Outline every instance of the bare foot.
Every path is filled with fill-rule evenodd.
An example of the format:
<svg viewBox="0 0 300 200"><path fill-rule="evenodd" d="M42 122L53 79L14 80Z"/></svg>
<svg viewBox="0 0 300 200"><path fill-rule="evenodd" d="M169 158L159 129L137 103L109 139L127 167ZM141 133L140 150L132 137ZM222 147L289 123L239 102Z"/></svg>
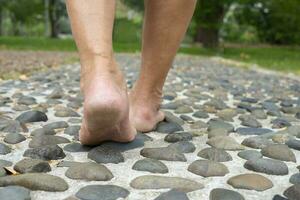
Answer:
<svg viewBox="0 0 300 200"><path fill-rule="evenodd" d="M85 73L82 80L83 82L82 86L83 92L85 98L84 103L84 117L79 137L82 144L89 145L95 145L108 140L120 142L127 142L131 141L135 138L136 132L133 126L130 125L129 118L129 104L126 86L124 82L122 74L117 65L113 59L103 58L97 61L97 66L94 67L84 68Z"/></svg>
<svg viewBox="0 0 300 200"><path fill-rule="evenodd" d="M137 87L134 87L130 92L130 120L132 124L133 124L137 131L145 132L149 132L156 128L157 123L163 120L165 116L163 112L159 110L161 102L161 95L155 92L151 93L147 92L146 91L141 89L137 89Z"/></svg>

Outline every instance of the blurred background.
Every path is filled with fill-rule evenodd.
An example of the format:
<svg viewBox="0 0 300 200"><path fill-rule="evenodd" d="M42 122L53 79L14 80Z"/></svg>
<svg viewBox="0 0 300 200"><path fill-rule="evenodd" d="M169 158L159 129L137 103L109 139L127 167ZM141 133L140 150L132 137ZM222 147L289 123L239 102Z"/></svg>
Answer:
<svg viewBox="0 0 300 200"><path fill-rule="evenodd" d="M300 0L198 0L197 7L185 38L180 49L181 53L204 56L216 56L266 68L295 73L300 73ZM0 78L9 78L15 74L26 73L31 68L43 68L73 61L77 59L75 45L72 37L64 0L0 0ZM113 36L114 40L114 48L116 52L140 52L144 5L142 0L117 0L117 10Z"/></svg>

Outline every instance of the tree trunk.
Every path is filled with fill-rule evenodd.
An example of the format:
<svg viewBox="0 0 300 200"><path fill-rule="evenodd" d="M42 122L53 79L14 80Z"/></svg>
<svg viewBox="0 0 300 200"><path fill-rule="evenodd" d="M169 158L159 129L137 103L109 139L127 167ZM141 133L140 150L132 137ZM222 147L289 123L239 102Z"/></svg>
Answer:
<svg viewBox="0 0 300 200"><path fill-rule="evenodd" d="M196 34L195 39L196 42L200 42L206 48L217 48L219 44L219 30L215 29L214 29L199 27Z"/></svg>
<svg viewBox="0 0 300 200"><path fill-rule="evenodd" d="M194 37L194 41L202 43L204 47L209 48L214 48L218 47L219 43L219 31L220 27L222 24L225 10L223 1L219 0L198 0L198 3L196 8L195 17L196 25L197 23L196 33Z"/></svg>
<svg viewBox="0 0 300 200"><path fill-rule="evenodd" d="M44 0L44 17L45 29L45 33L44 33L47 38L49 35L49 0Z"/></svg>
<svg viewBox="0 0 300 200"><path fill-rule="evenodd" d="M57 38L58 36L58 28L57 23L58 19L56 7L57 6L56 4L57 0L49 0L49 14L50 30L50 37L53 38Z"/></svg>

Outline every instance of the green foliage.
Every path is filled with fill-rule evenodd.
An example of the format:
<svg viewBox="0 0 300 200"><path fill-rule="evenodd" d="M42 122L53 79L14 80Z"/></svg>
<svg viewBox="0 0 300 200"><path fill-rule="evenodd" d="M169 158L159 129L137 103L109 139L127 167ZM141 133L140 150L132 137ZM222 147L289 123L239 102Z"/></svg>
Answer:
<svg viewBox="0 0 300 200"><path fill-rule="evenodd" d="M121 0L122 2L123 3L133 9L140 12L143 12L144 8L144 0Z"/></svg>

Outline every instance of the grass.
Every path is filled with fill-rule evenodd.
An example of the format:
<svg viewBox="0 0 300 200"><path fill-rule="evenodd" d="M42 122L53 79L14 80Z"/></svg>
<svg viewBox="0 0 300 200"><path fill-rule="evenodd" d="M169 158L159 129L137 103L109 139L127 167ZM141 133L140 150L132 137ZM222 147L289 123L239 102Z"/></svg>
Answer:
<svg viewBox="0 0 300 200"><path fill-rule="evenodd" d="M225 46L222 50L211 50L202 48L200 47L192 46L190 47L182 47L179 52L192 55L213 56L217 56L247 63L256 64L264 68L289 72L300 73L300 47L263 46ZM27 38L23 37L0 37L0 49L15 50L34 50L57 51L75 51L76 47L72 39L59 39L37 38L31 37ZM124 42L124 39L117 39L114 45L114 50L117 52L140 52L140 44L133 39L129 40L132 42Z"/></svg>

